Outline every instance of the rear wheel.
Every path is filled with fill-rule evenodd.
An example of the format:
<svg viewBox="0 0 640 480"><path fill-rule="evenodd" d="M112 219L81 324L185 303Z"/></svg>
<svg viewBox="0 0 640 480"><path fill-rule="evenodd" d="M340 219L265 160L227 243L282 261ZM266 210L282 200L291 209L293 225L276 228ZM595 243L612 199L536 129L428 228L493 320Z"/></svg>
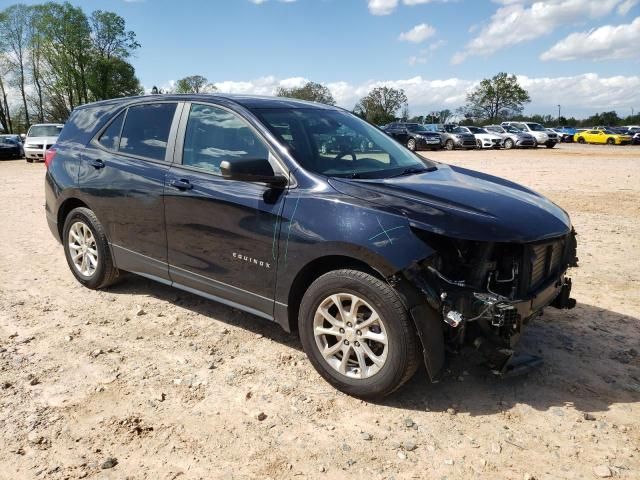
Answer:
<svg viewBox="0 0 640 480"><path fill-rule="evenodd" d="M303 347L314 367L323 378L340 391L361 398L380 397L391 393L411 378L419 365L420 357L417 337L407 312L396 293L388 284L369 274L353 270L338 270L327 273L314 281L305 294L300 307L299 330Z"/></svg>
<svg viewBox="0 0 640 480"><path fill-rule="evenodd" d="M579 137L578 139L578 143L580 144L584 144L586 143L584 138L583 137Z"/></svg>
<svg viewBox="0 0 640 480"><path fill-rule="evenodd" d="M114 266L107 240L102 226L92 211L84 206L71 211L66 218L64 223L62 239L67 262L72 272L78 281L85 286L92 289L97 289L106 287L114 282L118 276L118 271Z"/></svg>
<svg viewBox="0 0 640 480"><path fill-rule="evenodd" d="M511 149L514 147L514 143L512 139L508 138L507 138L504 143L504 148L507 149Z"/></svg>
<svg viewBox="0 0 640 480"><path fill-rule="evenodd" d="M31 163L33 163L33 159L29 158L30 157L25 157L26 162Z"/></svg>
<svg viewBox="0 0 640 480"><path fill-rule="evenodd" d="M415 139L411 138L407 141L407 147L409 150L414 151L416 150L416 143Z"/></svg>

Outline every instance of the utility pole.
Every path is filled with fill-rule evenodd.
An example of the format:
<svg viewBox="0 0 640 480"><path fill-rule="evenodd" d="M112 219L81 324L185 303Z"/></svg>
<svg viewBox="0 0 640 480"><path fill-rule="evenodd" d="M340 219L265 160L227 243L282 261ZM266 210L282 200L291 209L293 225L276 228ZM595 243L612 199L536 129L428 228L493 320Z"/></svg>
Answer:
<svg viewBox="0 0 640 480"><path fill-rule="evenodd" d="M556 105L558 106L558 125L560 125L561 110L561 106L560 104Z"/></svg>

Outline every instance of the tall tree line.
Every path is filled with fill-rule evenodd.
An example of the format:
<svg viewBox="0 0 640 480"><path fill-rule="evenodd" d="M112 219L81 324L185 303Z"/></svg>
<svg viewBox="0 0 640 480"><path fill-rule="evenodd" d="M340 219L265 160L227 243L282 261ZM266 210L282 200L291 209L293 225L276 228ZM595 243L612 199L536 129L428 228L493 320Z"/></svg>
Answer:
<svg viewBox="0 0 640 480"><path fill-rule="evenodd" d="M97 10L88 16L83 10L68 3L48 2L38 5L15 4L0 11L0 131L22 133L34 122L64 122L75 107L88 102L123 96L140 94L142 90L133 67L127 60L139 46L134 32L127 30L124 19L113 12ZM14 98L10 98L10 92L17 92Z"/></svg>

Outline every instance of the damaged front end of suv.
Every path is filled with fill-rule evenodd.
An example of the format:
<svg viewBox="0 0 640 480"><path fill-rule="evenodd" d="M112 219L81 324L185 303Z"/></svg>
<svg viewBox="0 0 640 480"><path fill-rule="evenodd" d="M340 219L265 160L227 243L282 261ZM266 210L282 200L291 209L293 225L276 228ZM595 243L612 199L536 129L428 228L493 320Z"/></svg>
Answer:
<svg viewBox="0 0 640 480"><path fill-rule="evenodd" d="M571 279L566 276L567 268L577 266L575 230L571 229L570 233L561 237L529 243L507 243L459 240L418 230L413 232L438 253L415 264L404 272L405 278L425 296L428 311L413 311L414 317L437 314L442 324L443 344L448 351L456 351L466 345L472 345L485 356L493 372L500 375L514 375L526 372L542 363L542 358L529 355L515 355L514 348L518 342L524 326L532 319L541 314L543 308L550 306L561 309L572 309L576 303L571 297ZM436 349L429 345L433 332L420 332L425 350L425 360L432 379L437 379L442 366Z"/></svg>

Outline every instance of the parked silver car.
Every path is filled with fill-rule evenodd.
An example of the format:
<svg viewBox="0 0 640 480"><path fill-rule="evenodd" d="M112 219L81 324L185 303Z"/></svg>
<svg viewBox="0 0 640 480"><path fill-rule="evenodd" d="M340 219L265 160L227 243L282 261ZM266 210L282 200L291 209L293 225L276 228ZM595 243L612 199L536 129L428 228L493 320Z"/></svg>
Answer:
<svg viewBox="0 0 640 480"><path fill-rule="evenodd" d="M533 122L502 122L500 126L513 126L531 135L535 138L536 146L540 145L544 145L548 148L553 148L559 141L558 135L556 133L547 131L541 124Z"/></svg>
<svg viewBox="0 0 640 480"><path fill-rule="evenodd" d="M468 132L457 125L453 124L427 124L423 126L428 130L440 133L444 149L448 150L452 150L456 148L471 149L476 149L476 140L474 135Z"/></svg>
<svg viewBox="0 0 640 480"><path fill-rule="evenodd" d="M495 125L484 126L485 130L486 130L501 136L504 140L503 145L505 149L510 149L515 147L520 148L531 148L535 147L536 142L533 136L520 130L515 127L507 125L505 126Z"/></svg>

